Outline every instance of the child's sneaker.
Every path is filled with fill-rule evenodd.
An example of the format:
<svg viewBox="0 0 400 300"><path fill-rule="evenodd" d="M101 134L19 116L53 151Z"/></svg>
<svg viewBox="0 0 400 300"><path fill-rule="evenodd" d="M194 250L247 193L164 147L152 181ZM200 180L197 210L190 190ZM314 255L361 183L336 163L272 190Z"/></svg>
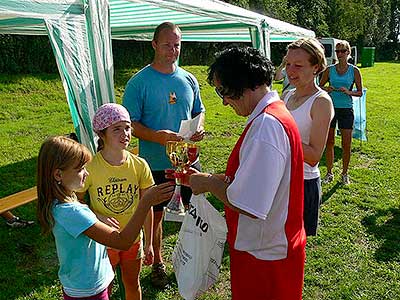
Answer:
<svg viewBox="0 0 400 300"><path fill-rule="evenodd" d="M346 174L342 174L342 184L346 185L350 184L350 180L348 175Z"/></svg>
<svg viewBox="0 0 400 300"><path fill-rule="evenodd" d="M14 228L24 228L26 227L34 224L34 221L28 221L20 218L16 216L10 220L7 221L6 224L11 227Z"/></svg>
<svg viewBox="0 0 400 300"><path fill-rule="evenodd" d="M333 173L330 173L328 172L322 181L323 184L327 184L333 181L334 180L334 176Z"/></svg>

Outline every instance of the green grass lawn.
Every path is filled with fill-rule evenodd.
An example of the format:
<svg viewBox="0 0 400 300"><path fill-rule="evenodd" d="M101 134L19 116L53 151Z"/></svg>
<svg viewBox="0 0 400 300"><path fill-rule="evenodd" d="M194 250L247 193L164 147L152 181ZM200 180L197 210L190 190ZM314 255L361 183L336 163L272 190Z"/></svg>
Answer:
<svg viewBox="0 0 400 300"><path fill-rule="evenodd" d="M367 89L367 118L368 142L353 141L350 175L353 184L343 187L337 180L322 189L324 193L318 236L308 239L303 300L344 299L400 299L400 119L400 63L376 63L374 67L361 69L364 85ZM41 143L48 135L63 134L73 131L73 127L61 82L58 75L0 75L0 198L35 185L36 158ZM60 285L57 276L57 260L54 242L52 236L42 236L38 225L25 229L10 229L0 219L0 260L1 264L0 281L0 300L21 299L61 299ZM230 151L242 129L245 119L235 115L231 109L223 106L211 87L205 82L207 68L202 66L184 67L198 78L207 112L206 117L206 138L201 143L201 160L204 171L223 172ZM168 270L172 283L165 291L155 290L150 285L149 268L144 268L141 279L144 299L181 299L178 293L170 260L179 228L179 224L169 223L165 225L164 247ZM201 299L230 299L229 266L229 255L225 253L219 282ZM132 71L119 71L115 76L117 101L120 103L126 81L130 78ZM35 219L35 203L31 203L14 210L16 214L29 219ZM341 164L340 157L340 139L336 140L335 176L339 178ZM223 207L210 195L209 200L221 211ZM322 175L326 171L324 158L321 163ZM118 299L117 290L111 299Z"/></svg>

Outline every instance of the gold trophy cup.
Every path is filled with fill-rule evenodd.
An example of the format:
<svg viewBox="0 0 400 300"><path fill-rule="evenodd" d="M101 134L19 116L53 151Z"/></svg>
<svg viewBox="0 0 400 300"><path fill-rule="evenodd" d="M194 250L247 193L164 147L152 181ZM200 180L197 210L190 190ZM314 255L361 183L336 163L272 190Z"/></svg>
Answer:
<svg viewBox="0 0 400 300"><path fill-rule="evenodd" d="M182 201L181 190L181 180L183 176L186 169L190 167L197 159L199 155L199 146L193 143L172 141L168 141L166 144L166 152L168 157L172 164L175 168L175 174L174 172L176 187L173 195L165 210L165 221L181 221L185 213L185 208Z"/></svg>

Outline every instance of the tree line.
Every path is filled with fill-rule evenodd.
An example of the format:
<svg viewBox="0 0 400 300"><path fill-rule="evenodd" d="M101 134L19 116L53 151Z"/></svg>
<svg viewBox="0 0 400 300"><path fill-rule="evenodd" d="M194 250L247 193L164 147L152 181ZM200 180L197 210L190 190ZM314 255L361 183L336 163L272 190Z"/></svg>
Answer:
<svg viewBox="0 0 400 300"><path fill-rule="evenodd" d="M400 60L400 0L282 0L227 0L225 1L268 16L313 30L317 37L333 37L348 40L351 45L356 45L359 51L365 46L376 46L376 61ZM57 73L57 68L50 44L47 36L28 36L0 35L0 73L38 73L42 72ZM153 54L150 42L121 41L113 40L114 68L123 69L142 66L151 61ZM216 52L227 46L225 43L188 42L184 45L180 60L181 64L206 65L210 64ZM271 43L272 60L275 64L279 64L288 44L280 43Z"/></svg>
<svg viewBox="0 0 400 300"><path fill-rule="evenodd" d="M268 16L274 18L294 24L314 31L317 37L333 37L347 40L353 45L357 45L360 49L365 46L373 46L377 48L378 60L400 60L400 0L226 0L225 2L237 5Z"/></svg>

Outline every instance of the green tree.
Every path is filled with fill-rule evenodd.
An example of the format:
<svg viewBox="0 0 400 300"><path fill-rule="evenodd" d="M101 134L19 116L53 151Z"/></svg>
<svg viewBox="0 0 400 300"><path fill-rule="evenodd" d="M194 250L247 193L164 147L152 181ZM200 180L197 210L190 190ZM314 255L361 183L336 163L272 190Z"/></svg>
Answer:
<svg viewBox="0 0 400 300"><path fill-rule="evenodd" d="M400 0L392 0L391 3L390 11L389 32L389 40L398 44L400 41Z"/></svg>
<svg viewBox="0 0 400 300"><path fill-rule="evenodd" d="M223 2L224 2L235 5L241 7L245 8L249 8L249 0L225 0L225 1L223 0Z"/></svg>
<svg viewBox="0 0 400 300"><path fill-rule="evenodd" d="M388 40L386 44L382 47L385 51L386 56L383 58L389 59L393 59L400 60L400 0L390 0L390 15Z"/></svg>
<svg viewBox="0 0 400 300"><path fill-rule="evenodd" d="M313 30L318 37L333 37L346 40L353 44L357 45L361 48L364 46L373 46L377 47L378 57L386 59L395 58L400 55L400 0L286 0L230 0L225 2L227 2L264 14L268 16Z"/></svg>
<svg viewBox="0 0 400 300"><path fill-rule="evenodd" d="M298 23L297 22L297 16L296 18L297 11L297 7L291 6L289 4L289 0L265 0L261 1L257 1L257 2L261 2L263 13L268 16L274 18L287 22L294 24ZM251 8L255 1L250 1L250 6Z"/></svg>
<svg viewBox="0 0 400 300"><path fill-rule="evenodd" d="M376 46L380 46L387 42L390 31L390 20L391 0L372 0L372 2L368 8L368 14L366 17L366 21L368 25L364 33L364 43Z"/></svg>
<svg viewBox="0 0 400 300"><path fill-rule="evenodd" d="M327 22L331 36L338 38L347 40L350 42L354 42L358 40L360 36L363 37L366 30L367 25L367 21L366 16L370 16L370 11L368 7L361 1L350 1L332 0L328 0L327 3L328 7L327 18Z"/></svg>
<svg viewBox="0 0 400 300"><path fill-rule="evenodd" d="M291 23L296 24L297 20L296 14L297 12L297 7L289 6L289 0L227 0L223 2L225 2L239 6L261 14L287 22Z"/></svg>
<svg viewBox="0 0 400 300"><path fill-rule="evenodd" d="M325 0L289 0L288 3L290 7L297 7L297 24L308 29L314 30L317 36L329 36L329 29L328 25L326 21L327 3Z"/></svg>

